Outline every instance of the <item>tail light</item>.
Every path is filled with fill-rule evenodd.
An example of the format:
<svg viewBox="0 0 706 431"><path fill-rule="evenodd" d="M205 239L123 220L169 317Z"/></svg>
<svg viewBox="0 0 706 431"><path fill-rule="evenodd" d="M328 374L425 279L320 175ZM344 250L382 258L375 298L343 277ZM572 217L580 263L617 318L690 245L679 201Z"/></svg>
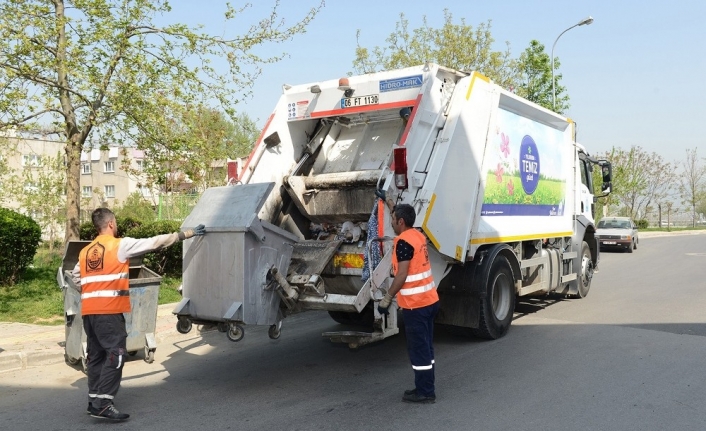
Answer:
<svg viewBox="0 0 706 431"><path fill-rule="evenodd" d="M394 161L395 181L395 185L399 190L403 190L408 188L407 172L406 153L406 148L394 148Z"/></svg>

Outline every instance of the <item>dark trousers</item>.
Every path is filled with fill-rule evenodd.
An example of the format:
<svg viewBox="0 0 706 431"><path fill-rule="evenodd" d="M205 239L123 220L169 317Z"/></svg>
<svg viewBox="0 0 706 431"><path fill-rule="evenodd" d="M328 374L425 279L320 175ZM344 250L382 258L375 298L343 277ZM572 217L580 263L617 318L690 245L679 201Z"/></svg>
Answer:
<svg viewBox="0 0 706 431"><path fill-rule="evenodd" d="M83 316L83 324L87 337L87 369L89 402L94 408L101 409L111 404L120 387L123 365L127 359L126 342L127 336L124 315L120 314L98 315L91 315Z"/></svg>
<svg viewBox="0 0 706 431"><path fill-rule="evenodd" d="M410 359L415 376L415 387L419 395L428 396L435 396L434 356L433 339L434 320L439 308L439 303L437 302L431 305L415 309L403 309L403 314L408 351Z"/></svg>

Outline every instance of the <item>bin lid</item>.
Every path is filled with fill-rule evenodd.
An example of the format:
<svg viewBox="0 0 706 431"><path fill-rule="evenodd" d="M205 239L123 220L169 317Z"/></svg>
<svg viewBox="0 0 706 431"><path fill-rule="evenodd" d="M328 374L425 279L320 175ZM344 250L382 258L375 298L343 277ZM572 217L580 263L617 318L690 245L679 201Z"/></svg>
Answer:
<svg viewBox="0 0 706 431"><path fill-rule="evenodd" d="M267 183L245 184L239 185L208 188L202 195L195 207L181 225L182 230L195 227L200 224L204 224L207 231L232 231L243 232L248 230L274 187L274 182Z"/></svg>
<svg viewBox="0 0 706 431"><path fill-rule="evenodd" d="M79 259L79 255L82 249L93 241L77 240L73 240L66 243L64 255L62 262L62 271L72 271ZM129 258L129 266L141 266L143 261L144 255Z"/></svg>

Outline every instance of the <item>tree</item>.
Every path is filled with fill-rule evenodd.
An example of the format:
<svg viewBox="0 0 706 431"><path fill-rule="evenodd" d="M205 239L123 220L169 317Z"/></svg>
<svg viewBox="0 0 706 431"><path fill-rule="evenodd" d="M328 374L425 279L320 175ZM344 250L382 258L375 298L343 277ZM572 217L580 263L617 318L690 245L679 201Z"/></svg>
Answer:
<svg viewBox="0 0 706 431"><path fill-rule="evenodd" d="M561 113L569 109L569 96L565 92L565 88L560 83L562 75L554 73L554 89L556 97L556 103L554 107L553 98L551 58L544 50L545 46L536 40L532 40L530 44L520 56L518 63L519 75L519 81L516 93L521 96L550 110ZM559 59L554 57L554 71L558 70L560 66Z"/></svg>
<svg viewBox="0 0 706 431"><path fill-rule="evenodd" d="M667 197L675 181L673 164L664 161L662 157L656 153L648 153L639 146L632 146L629 151L614 148L602 157L610 161L613 166L613 174L611 200L616 200L624 207L626 216L633 218L644 217L647 209L651 204L663 202Z"/></svg>
<svg viewBox="0 0 706 431"><path fill-rule="evenodd" d="M267 58L256 55L257 48L267 44L284 42L305 31L307 25L323 6L323 2L308 11L300 21L288 26L277 14L278 0L269 15L237 36L227 38L205 32L202 27L192 28L181 23L158 25L156 19L168 19L171 7L167 0L14 0L0 4L0 131L12 127L31 129L46 126L65 140L66 168L66 239L78 239L80 206L80 152L90 146L89 138L95 129L100 142L145 145L158 141L159 133L165 130L165 118L160 117L160 103L166 99L169 108L215 102L231 117L235 116L235 105L250 94L249 89L264 65L276 62L286 54L275 54ZM250 5L237 9L226 3L225 20L230 21L243 13ZM146 135L156 139L143 139Z"/></svg>
<svg viewBox="0 0 706 431"><path fill-rule="evenodd" d="M129 158L124 158L123 169L134 175L147 175L147 185L158 185L165 191L173 191L187 176L195 189L202 190L213 185L224 185L224 178L215 175L211 165L213 161L225 162L227 158L234 159L245 156L249 153L260 132L254 121L246 114L239 114L233 122L220 111L202 105L169 110L166 103L162 108L162 115L166 120L167 127L154 137L144 136L141 146L153 149L143 161L142 170L138 172L131 168Z"/></svg>
<svg viewBox="0 0 706 431"><path fill-rule="evenodd" d="M695 226L697 218L697 209L706 199L706 166L701 158L697 155L697 148L686 150L686 158L682 163L682 172L679 178L678 190L684 205L689 208L692 214L692 227Z"/></svg>
<svg viewBox="0 0 706 431"><path fill-rule="evenodd" d="M494 40L491 34L491 21L479 24L475 30L462 19L460 24L453 24L453 15L445 8L444 13L444 25L439 29L430 28L425 15L422 27L410 31L408 21L402 13L393 33L386 39L387 47L376 47L371 50L358 44L353 65L356 73L366 73L412 66L432 62L459 70L480 72L506 89L516 86L518 75L517 62L510 57L509 43L506 42L506 51L494 51L492 47ZM358 41L362 30L358 30Z"/></svg>
<svg viewBox="0 0 706 431"><path fill-rule="evenodd" d="M36 165L22 170L20 174L12 173L6 177L6 189L13 194L22 212L34 220L40 227L49 244L49 249L53 250L54 243L58 240L62 225L65 221L65 195L64 190L66 182L63 166L63 158L60 153L53 157L42 157Z"/></svg>

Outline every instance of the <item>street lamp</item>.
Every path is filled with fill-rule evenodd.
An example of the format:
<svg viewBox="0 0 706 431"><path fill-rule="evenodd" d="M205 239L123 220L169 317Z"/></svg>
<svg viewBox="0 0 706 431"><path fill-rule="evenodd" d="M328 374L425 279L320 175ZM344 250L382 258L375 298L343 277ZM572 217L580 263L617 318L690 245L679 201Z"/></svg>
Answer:
<svg viewBox="0 0 706 431"><path fill-rule="evenodd" d="M553 109L555 110L555 90L554 67L554 49L560 37L565 33L575 27L585 25L590 25L594 19L590 16L589 16L576 24L568 28L561 33L556 39L552 47L551 56L551 61L552 83L552 91Z"/></svg>

